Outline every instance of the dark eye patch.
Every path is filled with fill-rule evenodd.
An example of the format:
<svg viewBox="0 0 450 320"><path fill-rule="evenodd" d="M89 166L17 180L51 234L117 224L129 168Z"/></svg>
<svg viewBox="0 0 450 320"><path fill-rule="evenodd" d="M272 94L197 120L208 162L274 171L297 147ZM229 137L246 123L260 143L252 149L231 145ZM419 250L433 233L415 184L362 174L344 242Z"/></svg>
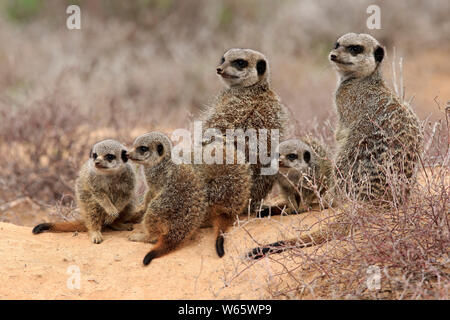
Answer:
<svg viewBox="0 0 450 320"><path fill-rule="evenodd" d="M127 162L128 161L128 157L127 152L126 150L122 150L121 153L121 158L123 162Z"/></svg>
<svg viewBox="0 0 450 320"><path fill-rule="evenodd" d="M116 156L111 154L107 154L105 157L106 160L110 162L114 160L115 158L116 160Z"/></svg>
<svg viewBox="0 0 450 320"><path fill-rule="evenodd" d="M293 161L298 159L298 155L294 153L290 154L289 153L286 157L288 160Z"/></svg>
<svg viewBox="0 0 450 320"><path fill-rule="evenodd" d="M93 156L94 161L98 156L97 153L93 153L92 158Z"/></svg>
<svg viewBox="0 0 450 320"><path fill-rule="evenodd" d="M303 158L306 163L309 163L311 159L311 155L309 151L305 151L303 155Z"/></svg>
<svg viewBox="0 0 450 320"><path fill-rule="evenodd" d="M142 155L144 153L150 150L149 149L147 146L139 146L137 149Z"/></svg>
<svg viewBox="0 0 450 320"><path fill-rule="evenodd" d="M347 45L347 49L353 56L354 54L354 56L363 52L364 51L364 47L360 45L349 45L348 47Z"/></svg>
<svg viewBox="0 0 450 320"><path fill-rule="evenodd" d="M340 45L337 41L334 46L334 49L338 49Z"/></svg>
<svg viewBox="0 0 450 320"><path fill-rule="evenodd" d="M164 148L162 144L158 144L157 149L158 154L161 156L163 154Z"/></svg>
<svg viewBox="0 0 450 320"><path fill-rule="evenodd" d="M222 56L220 63L221 64L223 64L225 62L225 58L223 57Z"/></svg>
<svg viewBox="0 0 450 320"><path fill-rule="evenodd" d="M237 60L233 60L231 63L233 66L239 68L237 69L242 69L247 67L248 66L248 62L246 60L240 59L235 59Z"/></svg>

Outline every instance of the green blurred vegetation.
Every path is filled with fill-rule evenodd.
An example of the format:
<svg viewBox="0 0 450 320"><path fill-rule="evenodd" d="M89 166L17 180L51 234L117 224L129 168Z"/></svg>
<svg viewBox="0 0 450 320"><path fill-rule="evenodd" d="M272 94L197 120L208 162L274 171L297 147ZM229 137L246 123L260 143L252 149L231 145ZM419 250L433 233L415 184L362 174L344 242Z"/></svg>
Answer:
<svg viewBox="0 0 450 320"><path fill-rule="evenodd" d="M13 1L9 1L5 2L5 10L7 15L10 20L21 22L28 21L35 17L42 8L43 4L41 0L17 0Z"/></svg>

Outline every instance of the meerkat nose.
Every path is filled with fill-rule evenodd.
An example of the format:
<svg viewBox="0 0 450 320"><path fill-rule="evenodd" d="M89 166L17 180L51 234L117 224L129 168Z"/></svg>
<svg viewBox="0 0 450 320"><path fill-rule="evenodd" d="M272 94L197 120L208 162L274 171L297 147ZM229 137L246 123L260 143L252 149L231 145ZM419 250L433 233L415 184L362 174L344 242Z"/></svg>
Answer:
<svg viewBox="0 0 450 320"><path fill-rule="evenodd" d="M336 61L337 60L337 56L333 54L332 55L331 53L330 58L332 61Z"/></svg>
<svg viewBox="0 0 450 320"><path fill-rule="evenodd" d="M223 71L223 69L219 67L216 69L217 73L217 74L221 74Z"/></svg>

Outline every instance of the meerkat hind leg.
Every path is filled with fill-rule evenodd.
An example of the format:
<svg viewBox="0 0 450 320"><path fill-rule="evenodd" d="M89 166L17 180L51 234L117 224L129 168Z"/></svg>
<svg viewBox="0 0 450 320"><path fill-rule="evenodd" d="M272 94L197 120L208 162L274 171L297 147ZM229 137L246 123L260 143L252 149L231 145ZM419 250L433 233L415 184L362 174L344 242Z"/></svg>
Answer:
<svg viewBox="0 0 450 320"><path fill-rule="evenodd" d="M137 225L137 228L130 234L128 238L130 241L152 243L156 243L160 236L165 230L160 228L157 217L150 208L148 208L141 223Z"/></svg>
<svg viewBox="0 0 450 320"><path fill-rule="evenodd" d="M145 231L136 230L135 231L131 233L128 237L128 240L135 242L154 243L156 243L158 238L157 236L153 236L144 232Z"/></svg>
<svg viewBox="0 0 450 320"><path fill-rule="evenodd" d="M150 228L150 230L148 230L148 226L147 228L143 221L142 223L141 223L135 226L137 226L132 233L128 236L128 240L135 242L156 243L158 239L160 233L156 231L155 228Z"/></svg>

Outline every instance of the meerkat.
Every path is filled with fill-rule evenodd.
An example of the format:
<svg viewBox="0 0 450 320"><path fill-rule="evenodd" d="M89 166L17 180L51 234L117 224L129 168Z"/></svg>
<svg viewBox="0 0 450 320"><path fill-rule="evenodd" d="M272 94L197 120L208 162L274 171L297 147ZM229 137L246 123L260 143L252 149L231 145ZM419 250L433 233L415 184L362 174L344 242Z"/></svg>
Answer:
<svg viewBox="0 0 450 320"><path fill-rule="evenodd" d="M225 253L224 248L224 239L223 235L234 222L235 220L247 207L250 196L252 183L250 166L247 164L238 164L237 162L239 151L234 149L234 162L221 164L205 164L195 165L196 170L201 177L206 188L208 208L207 217L203 225L211 221L216 233L216 251L219 257L223 257ZM217 141L210 144L218 147L223 146L222 142ZM226 156L226 151L224 148L223 153L224 160Z"/></svg>
<svg viewBox="0 0 450 320"><path fill-rule="evenodd" d="M225 89L219 93L213 105L207 109L202 118L204 131L210 128L220 130L224 135L227 129L242 129L244 132L249 129L267 129L269 133L267 139L267 150L271 149L271 129L279 130L281 139L287 126L287 112L276 93L270 88L269 73L269 65L267 59L262 53L249 49L230 49L223 56L219 65L216 69L218 75L226 85ZM259 208L261 201L267 196L276 180L276 175L261 175L261 169L264 165L259 162L251 165L252 184L250 197L252 201L251 210ZM248 155L248 145L245 151Z"/></svg>
<svg viewBox="0 0 450 320"><path fill-rule="evenodd" d="M336 166L336 180L338 187L344 191L354 191L358 200L381 202L394 199L401 200L401 188L408 195L411 183L415 182L415 175L421 153L423 149L423 136L419 120L416 115L410 107L401 103L398 97L387 86L381 74L381 66L385 53L384 49L375 38L367 34L361 34L349 33L339 38L329 56L330 61L336 69L339 76L338 87L335 94L335 104L338 116L337 128L335 134L337 145L337 150L335 158ZM402 183L389 183L387 175L392 175L397 177Z"/></svg>
<svg viewBox="0 0 450 320"><path fill-rule="evenodd" d="M401 103L398 97L387 86L381 74L381 64L385 55L385 50L376 39L367 34L348 33L339 38L330 53L329 59L336 69L339 77L335 98L335 104L338 116L338 121L335 133L337 148L334 159L336 165L333 171L333 196L337 198L346 194L351 194L358 200L380 205L394 201L398 203L408 197L410 188L415 181L417 168L423 148L423 135L418 118L410 107ZM350 231L349 224L341 223L342 215L336 222L309 235L302 236L299 242L295 240L284 241L261 248L256 248L249 255L259 259L266 254L284 251L279 247L294 246L297 242L304 246L319 244L328 240L330 233L345 235ZM388 181L392 177L398 181Z"/></svg>
<svg viewBox="0 0 450 320"><path fill-rule="evenodd" d="M80 209L81 217L79 221L55 223L43 223L35 226L32 232L38 234L45 231L62 232L87 231L92 242L99 245L103 240L101 232L103 227L107 226L115 230L132 230L132 222L139 220L135 210L134 188L136 183L134 171L128 161L126 148L116 140L104 140L94 145L90 153L90 157L81 168L76 183L75 192L77 203Z"/></svg>
<svg viewBox="0 0 450 320"><path fill-rule="evenodd" d="M233 222L234 216L241 212L246 202L242 203L242 191L245 199L249 195L250 185L249 175L244 170L248 170L248 166L236 165L199 165L175 164L171 158L172 144L168 137L161 133L151 132L138 137L133 144L133 148L129 153L129 159L143 165L149 189L145 197L146 212L143 219L141 229L134 232L129 237L130 241L157 242L155 246L144 258L144 265L148 265L153 259L168 253L173 250L183 241L195 232L206 220L210 219L216 230L216 251L220 258L224 255L223 245L224 241L223 234ZM234 179L229 178L229 173L233 173Z"/></svg>
<svg viewBox="0 0 450 320"><path fill-rule="evenodd" d="M151 132L138 137L134 142L132 147L127 156L134 162L143 165L148 187L145 199L146 210L141 225L141 230L132 233L128 239L135 241L157 243L145 257L143 261L144 265L148 265L153 259L158 258L176 249L185 239L189 237L200 227L206 216L206 192L201 179L195 172L191 165L184 164L176 165L171 158L172 143L166 135L156 132Z"/></svg>
<svg viewBox="0 0 450 320"><path fill-rule="evenodd" d="M279 144L279 170L277 182L280 187L282 196L282 202L274 206L264 208L260 216L276 215L284 213L288 214L301 213L310 210L315 202L319 200L317 196L321 196L328 190L331 179L332 168L331 157L331 153L328 147L317 139L311 136L306 136L299 139L290 139ZM326 203L323 208L327 207Z"/></svg>

